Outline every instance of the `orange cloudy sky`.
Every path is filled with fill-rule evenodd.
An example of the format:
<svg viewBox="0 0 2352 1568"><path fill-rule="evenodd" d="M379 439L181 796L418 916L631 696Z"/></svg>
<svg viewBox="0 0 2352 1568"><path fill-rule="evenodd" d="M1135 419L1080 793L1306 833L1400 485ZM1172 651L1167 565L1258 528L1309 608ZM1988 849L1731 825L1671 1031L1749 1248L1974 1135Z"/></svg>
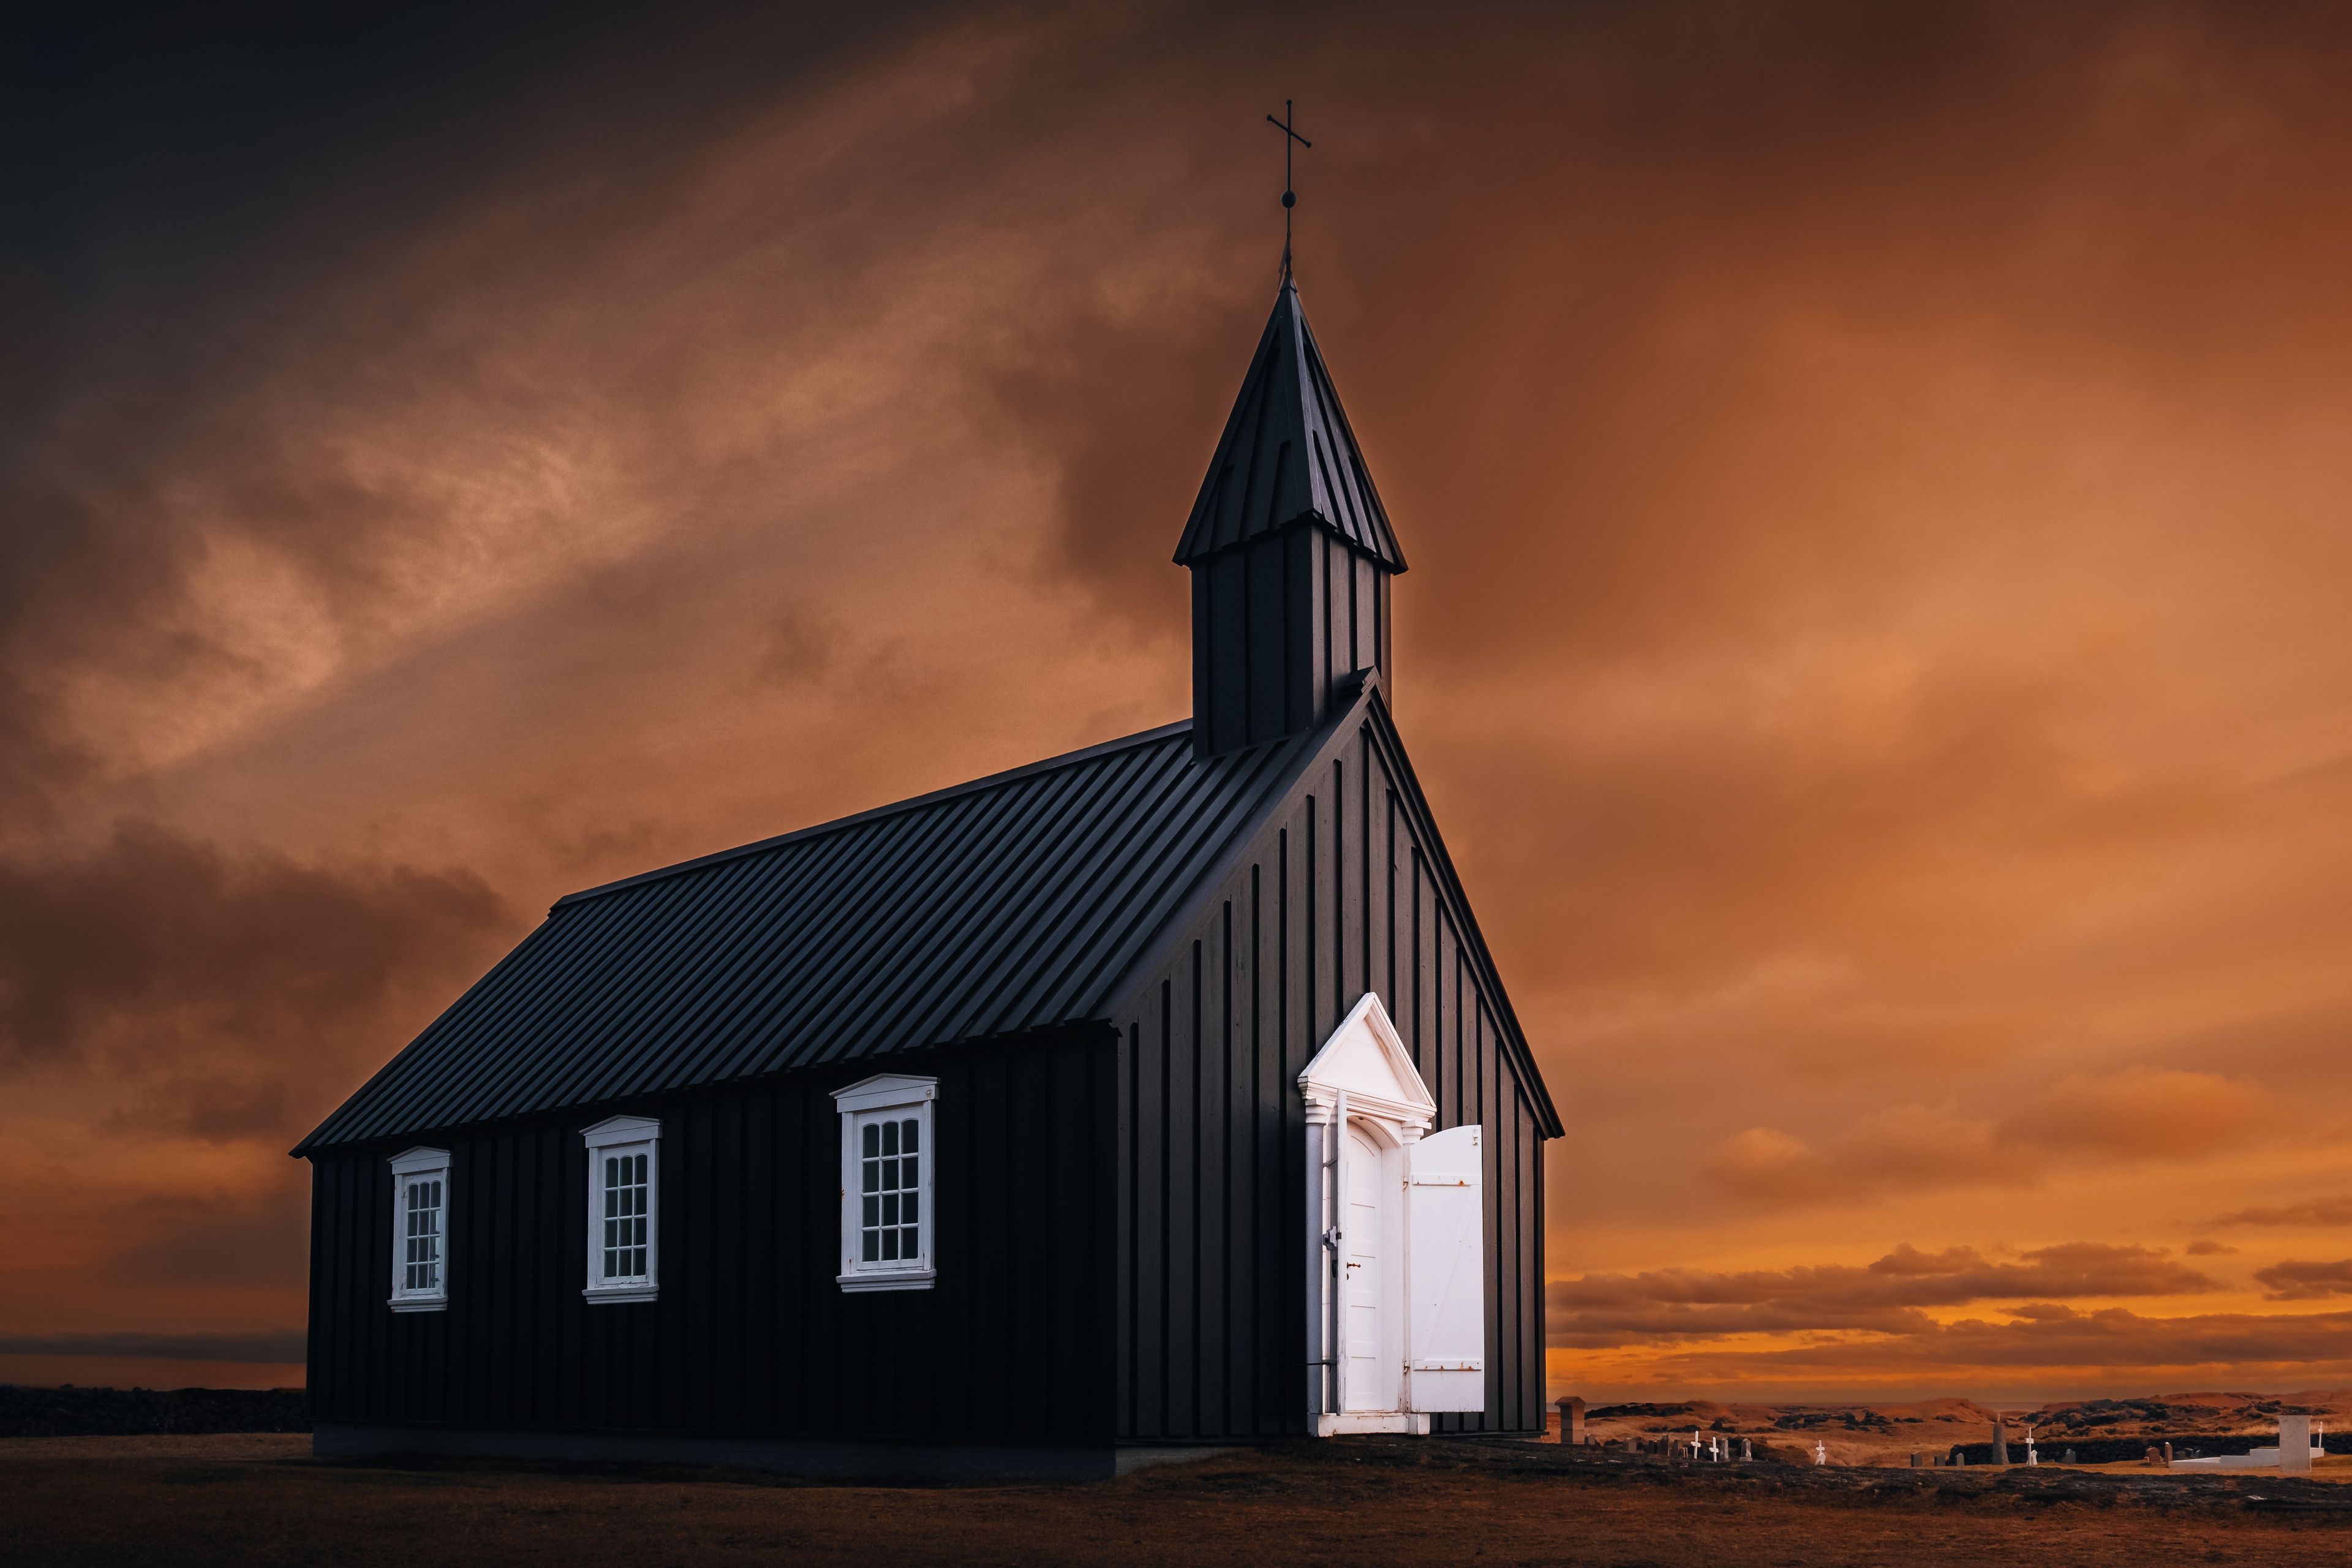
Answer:
<svg viewBox="0 0 2352 1568"><path fill-rule="evenodd" d="M2105 1393L2352 1383L2352 17L2299 6L1683 4L1560 7L860 7L854 21L672 8L659 25L594 7L490 22L467 9L250 7L237 25L48 35L13 53L0 268L0 1183L11 1196L0 1380L232 1383L299 1378L307 1193L287 1148L570 889L1179 718L1189 709L1185 577L1167 560L1274 289L1279 103L1299 100L1302 294L1413 566L1397 595L1399 719L1568 1124L1550 1158L1552 1381L1592 1396Z"/></svg>

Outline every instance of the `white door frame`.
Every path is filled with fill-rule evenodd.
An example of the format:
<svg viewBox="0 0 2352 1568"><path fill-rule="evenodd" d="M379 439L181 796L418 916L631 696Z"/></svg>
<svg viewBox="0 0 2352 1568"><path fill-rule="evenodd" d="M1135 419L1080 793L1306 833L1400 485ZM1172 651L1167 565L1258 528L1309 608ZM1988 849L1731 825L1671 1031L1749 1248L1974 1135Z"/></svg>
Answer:
<svg viewBox="0 0 2352 1568"><path fill-rule="evenodd" d="M1402 1354L1411 1260L1402 1243L1410 1151L1434 1122L1435 1106L1376 994L1367 992L1300 1074L1307 1142L1310 1405L1317 1436L1358 1432L1428 1432L1430 1417L1409 1410L1411 1373ZM1383 1248L1393 1265L1381 1283L1383 1346L1392 1338L1398 1346L1394 1409L1353 1409L1347 1385L1346 1325L1349 1303L1343 1222L1350 1192L1348 1127L1363 1130L1392 1154L1394 1183L1384 1182L1383 1229L1397 1240Z"/></svg>

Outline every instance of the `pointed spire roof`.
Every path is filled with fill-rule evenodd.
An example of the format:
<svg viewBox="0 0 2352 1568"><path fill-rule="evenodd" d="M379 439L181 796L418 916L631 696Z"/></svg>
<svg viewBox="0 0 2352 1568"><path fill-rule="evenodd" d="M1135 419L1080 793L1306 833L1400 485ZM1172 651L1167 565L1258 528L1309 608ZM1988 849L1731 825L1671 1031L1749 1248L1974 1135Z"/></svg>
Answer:
<svg viewBox="0 0 2352 1568"><path fill-rule="evenodd" d="M1286 278L1175 552L1176 563L1186 564L1307 518L1399 574L1407 566L1300 306L1296 284Z"/></svg>

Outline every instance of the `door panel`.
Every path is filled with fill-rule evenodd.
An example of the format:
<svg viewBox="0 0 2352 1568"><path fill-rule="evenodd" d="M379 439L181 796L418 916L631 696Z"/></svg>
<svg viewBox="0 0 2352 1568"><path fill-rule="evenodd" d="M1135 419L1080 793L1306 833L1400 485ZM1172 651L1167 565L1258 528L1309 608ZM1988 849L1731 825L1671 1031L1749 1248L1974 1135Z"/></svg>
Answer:
<svg viewBox="0 0 2352 1568"><path fill-rule="evenodd" d="M1477 1412L1485 1410L1486 1316L1481 1129L1473 1124L1436 1134L1409 1146L1405 1204L1411 1279L1407 1324L1409 1409L1423 1412Z"/></svg>
<svg viewBox="0 0 2352 1568"><path fill-rule="evenodd" d="M1394 1255L1392 1187L1395 1184L1389 1152L1362 1131L1349 1127L1346 1154L1349 1194L1344 1224L1345 1293L1344 1343L1347 1359L1346 1407L1352 1411L1391 1411L1397 1408L1398 1361L1393 1350L1397 1262Z"/></svg>

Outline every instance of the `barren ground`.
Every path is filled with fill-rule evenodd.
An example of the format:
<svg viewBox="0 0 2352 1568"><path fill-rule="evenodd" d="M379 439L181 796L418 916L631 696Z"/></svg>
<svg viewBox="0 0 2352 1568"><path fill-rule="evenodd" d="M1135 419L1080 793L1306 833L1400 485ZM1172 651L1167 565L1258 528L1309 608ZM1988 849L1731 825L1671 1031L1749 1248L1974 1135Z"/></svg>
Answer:
<svg viewBox="0 0 2352 1568"><path fill-rule="evenodd" d="M1920 1471L1759 1465L1696 1468L1541 1446L1370 1438L1236 1453L1089 1486L886 1488L804 1485L737 1473L450 1463L426 1467L317 1463L298 1435L14 1439L0 1445L0 1556L12 1563L414 1564L422 1562L533 1565L890 1563L1514 1563L1831 1565L1890 1563L2125 1564L2342 1560L2352 1553L2352 1499L2328 1483L2071 1471Z"/></svg>

